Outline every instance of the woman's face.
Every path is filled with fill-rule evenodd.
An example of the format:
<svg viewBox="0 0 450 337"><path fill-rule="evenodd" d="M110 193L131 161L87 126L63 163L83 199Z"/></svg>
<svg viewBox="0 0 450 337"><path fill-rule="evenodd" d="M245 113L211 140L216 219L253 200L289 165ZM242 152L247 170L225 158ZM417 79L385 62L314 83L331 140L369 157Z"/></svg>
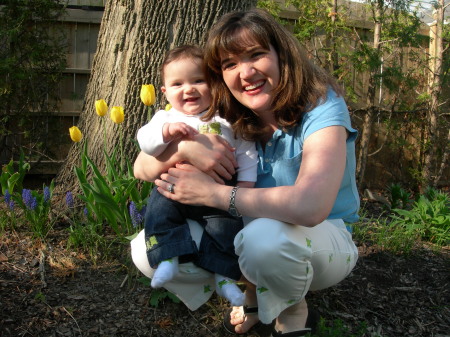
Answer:
<svg viewBox="0 0 450 337"><path fill-rule="evenodd" d="M271 45L269 50L255 43L254 45L247 48L241 53L237 55L225 53L221 54L221 68L224 81L234 97L242 104L256 113L261 117L265 112L272 112L271 110L273 99L273 92L278 85L280 80L280 71L277 53Z"/></svg>

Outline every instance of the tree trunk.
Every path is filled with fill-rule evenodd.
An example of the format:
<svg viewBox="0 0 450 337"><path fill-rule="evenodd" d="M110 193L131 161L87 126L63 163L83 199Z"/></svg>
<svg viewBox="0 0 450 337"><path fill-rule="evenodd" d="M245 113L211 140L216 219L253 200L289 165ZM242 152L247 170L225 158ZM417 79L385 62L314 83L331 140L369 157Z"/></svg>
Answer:
<svg viewBox="0 0 450 337"><path fill-rule="evenodd" d="M233 10L250 8L256 4L256 0L221 0L195 1L173 0L169 1L151 0L127 0L115 1L109 0L106 4L99 35L97 49L93 63L91 75L85 98L85 103L77 125L88 142L88 156L94 161L101 171L105 166L103 150L106 143L106 153L111 153L114 148L119 145L120 139L119 135L123 131L123 147L128 159L133 162L138 152L137 147L133 143L138 129L148 121L147 107L140 101L140 89L142 84L154 84L157 94L156 108L164 107L165 103L159 90L161 83L159 76L159 67L167 50L185 43L201 43L206 33L215 21L224 14ZM77 180L74 174L74 166L80 165L81 151L80 143L74 143L70 150L67 159L56 177L56 193L61 194L70 191L77 193L79 189ZM102 98L106 100L109 107L122 106L125 112L125 121L119 125L114 124L108 116L100 117L95 114L95 101ZM101 124L105 123L105 134Z"/></svg>
<svg viewBox="0 0 450 337"><path fill-rule="evenodd" d="M434 180L433 185L434 187L438 187L438 185L444 173L448 166L447 167L447 162L449 159L449 154L450 150L449 146L450 142L450 128L447 133L447 142L445 147L443 153L440 165L439 164L439 169ZM448 185L448 176L447 178L444 182L444 184L447 183Z"/></svg>
<svg viewBox="0 0 450 337"><path fill-rule="evenodd" d="M356 172L358 184L361 189L364 188L364 182L365 170L367 162L369 147L373 125L374 113L376 106L376 97L377 81L375 77L379 69L378 67L371 71L370 74L366 103L367 107L366 115L364 116L363 129L361 136L359 153L357 165L357 172ZM374 11L374 34L373 49L376 49L379 53L381 46L380 44L382 24L381 19L383 7L383 2L378 2Z"/></svg>
<svg viewBox="0 0 450 337"><path fill-rule="evenodd" d="M439 0L439 5L435 13L435 18L436 24L430 28L431 36L431 43L434 44L434 48L430 48L430 50L434 50L434 54L430 55L431 59L431 71L429 83L430 104L429 105L427 115L427 137L425 145L425 151L423 170L422 174L423 178L423 184L420 185L422 193L427 186L432 186L436 183L437 184L439 178L433 175L437 166L434 147L436 146L438 137L438 127L439 111L440 97L442 89L442 75L443 53L444 50L443 45L444 41L442 36L444 20L444 0Z"/></svg>

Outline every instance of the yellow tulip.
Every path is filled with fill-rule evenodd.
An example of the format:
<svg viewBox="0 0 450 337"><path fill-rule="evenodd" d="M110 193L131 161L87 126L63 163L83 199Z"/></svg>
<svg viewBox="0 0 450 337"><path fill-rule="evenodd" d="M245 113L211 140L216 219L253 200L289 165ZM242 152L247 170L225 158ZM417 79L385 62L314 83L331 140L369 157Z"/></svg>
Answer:
<svg viewBox="0 0 450 337"><path fill-rule="evenodd" d="M96 113L101 117L106 115L108 108L106 101L103 99L98 99L100 100L96 100L95 103Z"/></svg>
<svg viewBox="0 0 450 337"><path fill-rule="evenodd" d="M123 122L124 120L124 111L123 107L119 106L115 106L111 109L110 116L111 120L117 124L119 124Z"/></svg>
<svg viewBox="0 0 450 337"><path fill-rule="evenodd" d="M167 104L165 107L165 111L167 111L171 109L172 107L172 105L171 104Z"/></svg>
<svg viewBox="0 0 450 337"><path fill-rule="evenodd" d="M142 101L146 106L150 106L155 104L156 98L155 89L153 85L151 84L147 84L149 85L143 85L141 86L140 97Z"/></svg>
<svg viewBox="0 0 450 337"><path fill-rule="evenodd" d="M83 136L81 132L78 127L74 126L73 125L70 129L69 127L70 138L71 138L73 142L80 142Z"/></svg>

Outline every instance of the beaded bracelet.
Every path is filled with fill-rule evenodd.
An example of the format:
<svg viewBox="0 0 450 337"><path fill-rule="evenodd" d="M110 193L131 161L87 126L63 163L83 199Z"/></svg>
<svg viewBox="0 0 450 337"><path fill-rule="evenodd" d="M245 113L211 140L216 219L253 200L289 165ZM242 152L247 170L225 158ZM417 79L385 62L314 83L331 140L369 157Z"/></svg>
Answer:
<svg viewBox="0 0 450 337"><path fill-rule="evenodd" d="M241 217L241 215L236 207L235 202L236 193L239 188L239 186L235 186L231 191L229 202L229 206L228 211L231 215L237 217Z"/></svg>

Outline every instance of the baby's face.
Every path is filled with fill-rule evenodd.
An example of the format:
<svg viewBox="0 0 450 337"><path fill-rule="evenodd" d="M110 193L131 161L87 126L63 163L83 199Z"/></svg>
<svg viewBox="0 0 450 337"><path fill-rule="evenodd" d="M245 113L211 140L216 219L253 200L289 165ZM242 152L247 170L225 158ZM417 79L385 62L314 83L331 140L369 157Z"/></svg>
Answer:
<svg viewBox="0 0 450 337"><path fill-rule="evenodd" d="M205 80L201 65L201 60L184 58L168 63L164 69L164 85L161 89L172 107L179 111L189 115L196 115L206 110L209 106L211 102L211 98L210 91Z"/></svg>

